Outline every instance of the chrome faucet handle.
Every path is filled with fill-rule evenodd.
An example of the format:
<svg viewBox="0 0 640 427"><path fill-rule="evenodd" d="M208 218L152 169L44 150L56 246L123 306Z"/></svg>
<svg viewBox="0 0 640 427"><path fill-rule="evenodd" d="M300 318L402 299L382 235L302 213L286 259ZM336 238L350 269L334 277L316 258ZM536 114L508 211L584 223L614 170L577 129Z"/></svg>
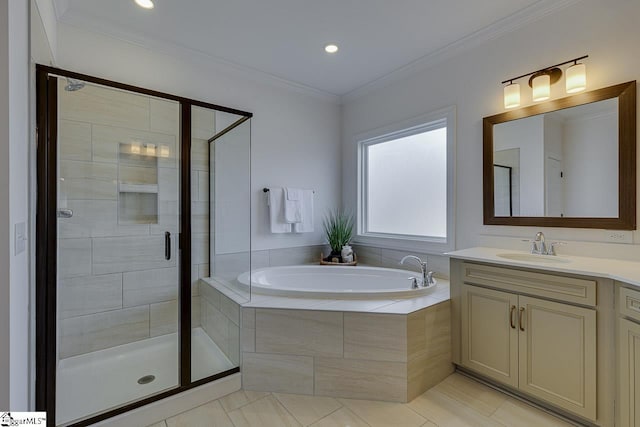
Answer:
<svg viewBox="0 0 640 427"><path fill-rule="evenodd" d="M416 277L409 277L408 280L412 281L411 284L411 289L419 289L418 281Z"/></svg>
<svg viewBox="0 0 640 427"><path fill-rule="evenodd" d="M427 283L422 285L425 287L429 287L435 285L436 282L433 276L434 274L434 272L433 271L429 271L427 274Z"/></svg>
<svg viewBox="0 0 640 427"><path fill-rule="evenodd" d="M555 246L564 245L568 244L565 242L557 241L555 242L551 242L548 246L547 256L548 255L553 255L553 256L557 255L556 251L555 250Z"/></svg>
<svg viewBox="0 0 640 427"><path fill-rule="evenodd" d="M540 252L538 248L538 243L536 240L528 239L522 239L523 242L531 243L530 253L533 254L539 254Z"/></svg>

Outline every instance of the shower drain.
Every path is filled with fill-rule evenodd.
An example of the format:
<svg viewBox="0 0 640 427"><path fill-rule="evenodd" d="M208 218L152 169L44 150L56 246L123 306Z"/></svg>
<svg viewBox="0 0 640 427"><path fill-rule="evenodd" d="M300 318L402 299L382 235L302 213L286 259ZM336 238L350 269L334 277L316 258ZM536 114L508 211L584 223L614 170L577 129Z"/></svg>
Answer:
<svg viewBox="0 0 640 427"><path fill-rule="evenodd" d="M137 380L138 384L144 385L152 382L155 380L155 376L153 375L147 375L142 377Z"/></svg>

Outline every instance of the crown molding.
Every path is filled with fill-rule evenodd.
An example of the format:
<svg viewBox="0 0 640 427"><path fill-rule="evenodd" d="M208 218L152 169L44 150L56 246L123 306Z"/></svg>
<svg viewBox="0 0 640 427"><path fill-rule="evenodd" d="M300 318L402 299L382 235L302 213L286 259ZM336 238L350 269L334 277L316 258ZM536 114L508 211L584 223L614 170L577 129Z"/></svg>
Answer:
<svg viewBox="0 0 640 427"><path fill-rule="evenodd" d="M341 96L340 103L344 104L348 103L400 80L405 79L417 73L482 44L523 27L555 12L577 3L582 0L540 0L532 5L510 15L428 54L355 89Z"/></svg>
<svg viewBox="0 0 640 427"><path fill-rule="evenodd" d="M164 41L159 42L150 37L129 31L121 27L107 24L97 19L77 16L72 9L59 18L59 22L78 29L94 33L155 52L189 61L196 59L207 61L211 66L226 70L231 73L241 73L254 81L294 91L301 94L313 97L336 104L340 104L340 96L274 75L257 69L232 62L199 50L175 43Z"/></svg>

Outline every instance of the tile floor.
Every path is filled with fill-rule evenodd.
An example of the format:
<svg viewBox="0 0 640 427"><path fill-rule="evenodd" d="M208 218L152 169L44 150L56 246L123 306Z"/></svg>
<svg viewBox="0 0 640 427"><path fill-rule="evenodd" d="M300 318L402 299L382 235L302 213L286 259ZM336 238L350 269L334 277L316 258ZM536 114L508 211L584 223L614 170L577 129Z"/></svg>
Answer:
<svg viewBox="0 0 640 427"><path fill-rule="evenodd" d="M562 427L571 425L563 421L459 374L453 374L442 382L411 402L406 404L312 396L246 391L242 390L168 419L150 427L239 427L252 426L259 427L302 426L325 427L343 426L356 427L396 426L417 427L476 427L480 426L511 427Z"/></svg>

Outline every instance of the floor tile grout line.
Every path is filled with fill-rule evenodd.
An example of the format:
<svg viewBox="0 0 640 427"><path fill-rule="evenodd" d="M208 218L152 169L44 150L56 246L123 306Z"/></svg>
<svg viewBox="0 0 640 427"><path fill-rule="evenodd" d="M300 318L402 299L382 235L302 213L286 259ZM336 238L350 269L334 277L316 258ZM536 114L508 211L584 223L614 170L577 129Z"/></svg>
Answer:
<svg viewBox="0 0 640 427"><path fill-rule="evenodd" d="M437 425L435 422L423 415L419 413L410 406L409 405L408 403L402 403L403 406L422 418L425 419L425 423L421 424L423 425L427 423L427 422L431 422Z"/></svg>
<svg viewBox="0 0 640 427"><path fill-rule="evenodd" d="M272 393L271 394L275 400L300 426L304 426L304 425L284 404L278 399L276 394Z"/></svg>
<svg viewBox="0 0 640 427"><path fill-rule="evenodd" d="M371 425L359 416L352 411L347 407L342 404L338 399L335 399L341 406L330 413L312 423L310 426L312 426L318 423L324 419L329 417L339 411L344 409L348 411L352 414L360 421L366 425L371 427Z"/></svg>
<svg viewBox="0 0 640 427"><path fill-rule="evenodd" d="M227 414L228 415L232 412L238 411L239 410L249 405L257 402L266 398L270 396L273 396L273 393L269 392L268 394L260 398L253 401L247 403L243 405L238 407L231 411L227 411L223 409Z"/></svg>

